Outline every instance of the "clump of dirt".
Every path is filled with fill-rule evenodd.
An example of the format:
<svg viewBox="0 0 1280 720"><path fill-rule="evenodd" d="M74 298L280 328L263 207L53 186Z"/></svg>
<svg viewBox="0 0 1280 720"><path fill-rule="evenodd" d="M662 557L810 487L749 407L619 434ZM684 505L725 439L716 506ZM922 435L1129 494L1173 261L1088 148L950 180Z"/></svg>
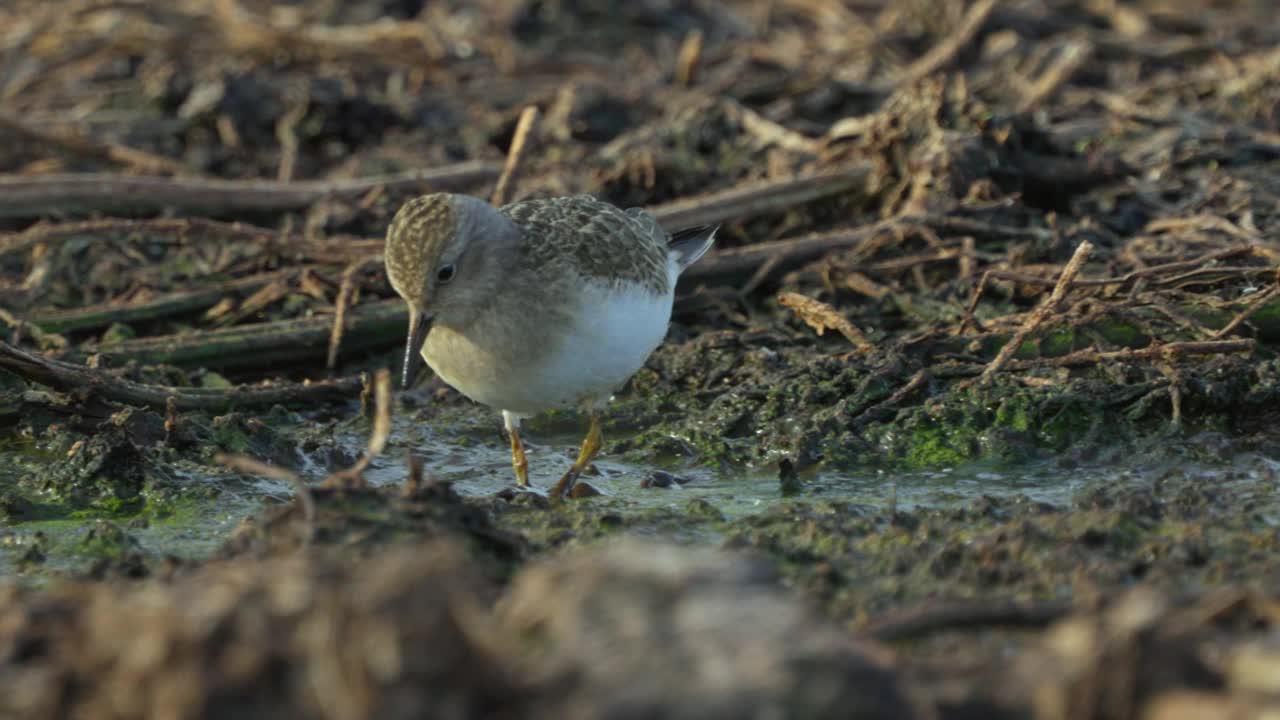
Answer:
<svg viewBox="0 0 1280 720"><path fill-rule="evenodd" d="M283 504L261 515L247 518L237 527L218 555L227 558L249 555L260 557L290 554L307 546L330 547L343 553L363 557L378 554L386 546L417 538L449 538L467 549L477 564L484 564L497 575L508 574L525 556L523 537L496 527L482 509L466 502L446 483L431 483L410 491L393 488L356 487L352 488L312 488L308 500Z"/></svg>
<svg viewBox="0 0 1280 720"><path fill-rule="evenodd" d="M544 560L525 569L504 592L471 566L470 553L443 539L389 544L379 554L355 560L323 552L225 560L137 584L79 583L40 593L8 587L0 596L0 711L25 718L194 716L357 718L455 714L494 717L739 717L764 713L786 717L927 718L946 717L1132 717L1142 709L1170 711L1221 703L1266 707L1277 690L1265 669L1275 664L1274 648L1248 641L1249 629L1274 622L1274 607L1247 591L1229 590L1191 602L1173 602L1144 589L1098 607L1078 610L946 606L873 629L873 636L906 638L1003 623L1053 624L1042 643L1031 643L1015 662L999 652L963 672L987 682L957 686L956 671L887 650L872 639L853 640L779 587L769 563L745 555L630 541Z"/></svg>
<svg viewBox="0 0 1280 720"><path fill-rule="evenodd" d="M511 717L526 689L499 662L483 628L467 618L476 608L480 581L469 570L462 554L443 543L389 551L354 568L321 562L306 553L260 562L215 563L168 584L157 582L128 586L93 584L69 585L40 597L9 587L0 601L1 712L30 719L81 716L124 718L158 717L277 717L284 715L321 718L410 717L457 713L467 716Z"/></svg>
<svg viewBox="0 0 1280 720"><path fill-rule="evenodd" d="M570 715L622 717L730 718L765 715L786 717L927 718L931 712L893 674L890 656L836 634L807 607L780 591L770 565L722 552L697 551L626 541L594 553L547 559L523 572L500 603L499 617L517 642L535 649L527 659L533 669L572 678L575 689L563 706Z"/></svg>

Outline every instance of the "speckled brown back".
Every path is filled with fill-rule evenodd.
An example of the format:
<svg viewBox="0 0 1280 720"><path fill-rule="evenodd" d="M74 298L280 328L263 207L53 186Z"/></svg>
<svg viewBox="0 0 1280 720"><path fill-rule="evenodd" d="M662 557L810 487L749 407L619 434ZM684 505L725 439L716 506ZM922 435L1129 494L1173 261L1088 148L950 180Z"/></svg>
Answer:
<svg viewBox="0 0 1280 720"><path fill-rule="evenodd" d="M586 195L569 197L529 200L507 205L499 209L525 233L519 249L529 268L542 268L544 273L573 272L584 278L608 282L634 282L660 294L669 291L667 235L652 217L642 211L625 211Z"/></svg>

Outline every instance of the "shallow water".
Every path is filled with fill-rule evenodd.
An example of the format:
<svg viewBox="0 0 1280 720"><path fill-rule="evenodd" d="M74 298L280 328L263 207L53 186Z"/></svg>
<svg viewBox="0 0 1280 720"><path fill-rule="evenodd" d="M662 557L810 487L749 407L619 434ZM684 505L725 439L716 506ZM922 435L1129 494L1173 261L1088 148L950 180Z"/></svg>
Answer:
<svg viewBox="0 0 1280 720"><path fill-rule="evenodd" d="M668 515L686 513L695 501L715 509L728 523L765 511L786 500L842 502L869 515L882 515L890 508L905 510L963 507L981 498L1017 499L1064 508L1094 489L1145 489L1161 502L1177 500L1160 496L1159 478L1174 474L1196 485L1227 490L1246 501L1256 523L1280 528L1280 492L1276 492L1280 462L1254 453L1242 453L1230 461L1178 460L1177 452L1153 458L1134 453L1089 465L1066 468L1061 462L1046 461L1010 467L985 463L906 474L875 469L845 471L819 467L801 474L801 490L788 496L782 492L776 467L709 468L677 456L643 464L604 454L595 464L600 474L584 478L604 494L586 501L598 508L625 513L666 511ZM171 513L148 519L124 518L111 521L127 533L127 547L153 559L169 556L192 559L206 557L219 547L239 522L268 504L289 500L293 491L286 483L238 477L223 470L184 462L155 469L194 493ZM496 415L462 408L428 423L403 416L396 419L387 451L367 470L366 477L374 485L396 485L404 481L406 449L424 458L424 471L433 479L449 482L464 496L487 497L512 486L510 454ZM19 559L36 545L47 559L26 569L37 574L84 571L98 557L84 549L103 521L85 513L71 517L0 524L0 576L23 573ZM585 422L570 416L530 421L524 431L533 485L548 488L572 461ZM14 483L50 460L23 446L0 447L0 483ZM322 428L331 445L354 457L365 448L367 424L348 422ZM642 482L654 469L673 473L681 482L668 488L642 488ZM302 456L299 468L303 476L316 483L328 473L319 458ZM685 539L714 542L720 534L702 524Z"/></svg>

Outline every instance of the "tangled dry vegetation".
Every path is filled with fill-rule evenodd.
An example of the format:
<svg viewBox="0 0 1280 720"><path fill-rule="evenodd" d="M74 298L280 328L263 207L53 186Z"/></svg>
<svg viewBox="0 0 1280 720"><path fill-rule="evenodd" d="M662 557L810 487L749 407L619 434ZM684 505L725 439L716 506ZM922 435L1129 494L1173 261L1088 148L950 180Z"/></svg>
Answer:
<svg viewBox="0 0 1280 720"><path fill-rule="evenodd" d="M698 462L934 466L981 458L1015 459L1208 431L1269 439L1280 387L1277 216L1280 212L1280 30L1267 3L1243 0L697 1L351 2L8 0L0 9L0 414L15 449L48 461L48 472L0 477L0 519L134 511L161 496L147 468L179 459L210 466L231 438L270 430L255 413L276 406L339 415L377 394L365 373L390 362L406 319L381 270L379 234L402 201L431 188L489 195L513 146L524 149L500 196L528 197L583 192L651 209L668 228L722 222L721 247L687 273L671 338L621 399L614 420L658 429L614 444L613 451L690 453ZM7 588L0 597L0 714L18 717L675 717L875 717L1258 718L1280 704L1274 582L1175 599L1110 587L1074 604L936 606L867 621L859 638L780 589L764 563L741 555L631 546L528 562L529 548L482 510L414 473L404 493L333 486L244 526L213 562L140 569L149 581L81 582L50 590ZM964 633L994 627L1052 628L1011 656ZM458 398L434 387L437 408ZM889 649L927 636L923 649Z"/></svg>

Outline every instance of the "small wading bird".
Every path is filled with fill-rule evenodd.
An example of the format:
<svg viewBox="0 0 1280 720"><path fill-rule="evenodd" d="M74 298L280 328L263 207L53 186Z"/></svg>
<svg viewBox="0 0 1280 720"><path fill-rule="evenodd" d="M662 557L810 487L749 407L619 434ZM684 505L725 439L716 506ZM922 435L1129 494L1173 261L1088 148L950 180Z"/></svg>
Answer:
<svg viewBox="0 0 1280 720"><path fill-rule="evenodd" d="M671 314L677 277L712 246L716 227L700 227L668 235L652 216L640 209L622 210L588 196L521 201L498 208L474 197L440 193L412 199L399 210L388 228L385 259L390 284L409 305L410 322L401 384L408 388L424 360L441 379L474 401L501 410L511 444L513 466L518 486L528 486L528 466L519 431L521 418L553 409L580 408L588 413L591 425L577 459L552 490L552 497L566 497L600 449L599 410L640 367L665 337Z"/></svg>

